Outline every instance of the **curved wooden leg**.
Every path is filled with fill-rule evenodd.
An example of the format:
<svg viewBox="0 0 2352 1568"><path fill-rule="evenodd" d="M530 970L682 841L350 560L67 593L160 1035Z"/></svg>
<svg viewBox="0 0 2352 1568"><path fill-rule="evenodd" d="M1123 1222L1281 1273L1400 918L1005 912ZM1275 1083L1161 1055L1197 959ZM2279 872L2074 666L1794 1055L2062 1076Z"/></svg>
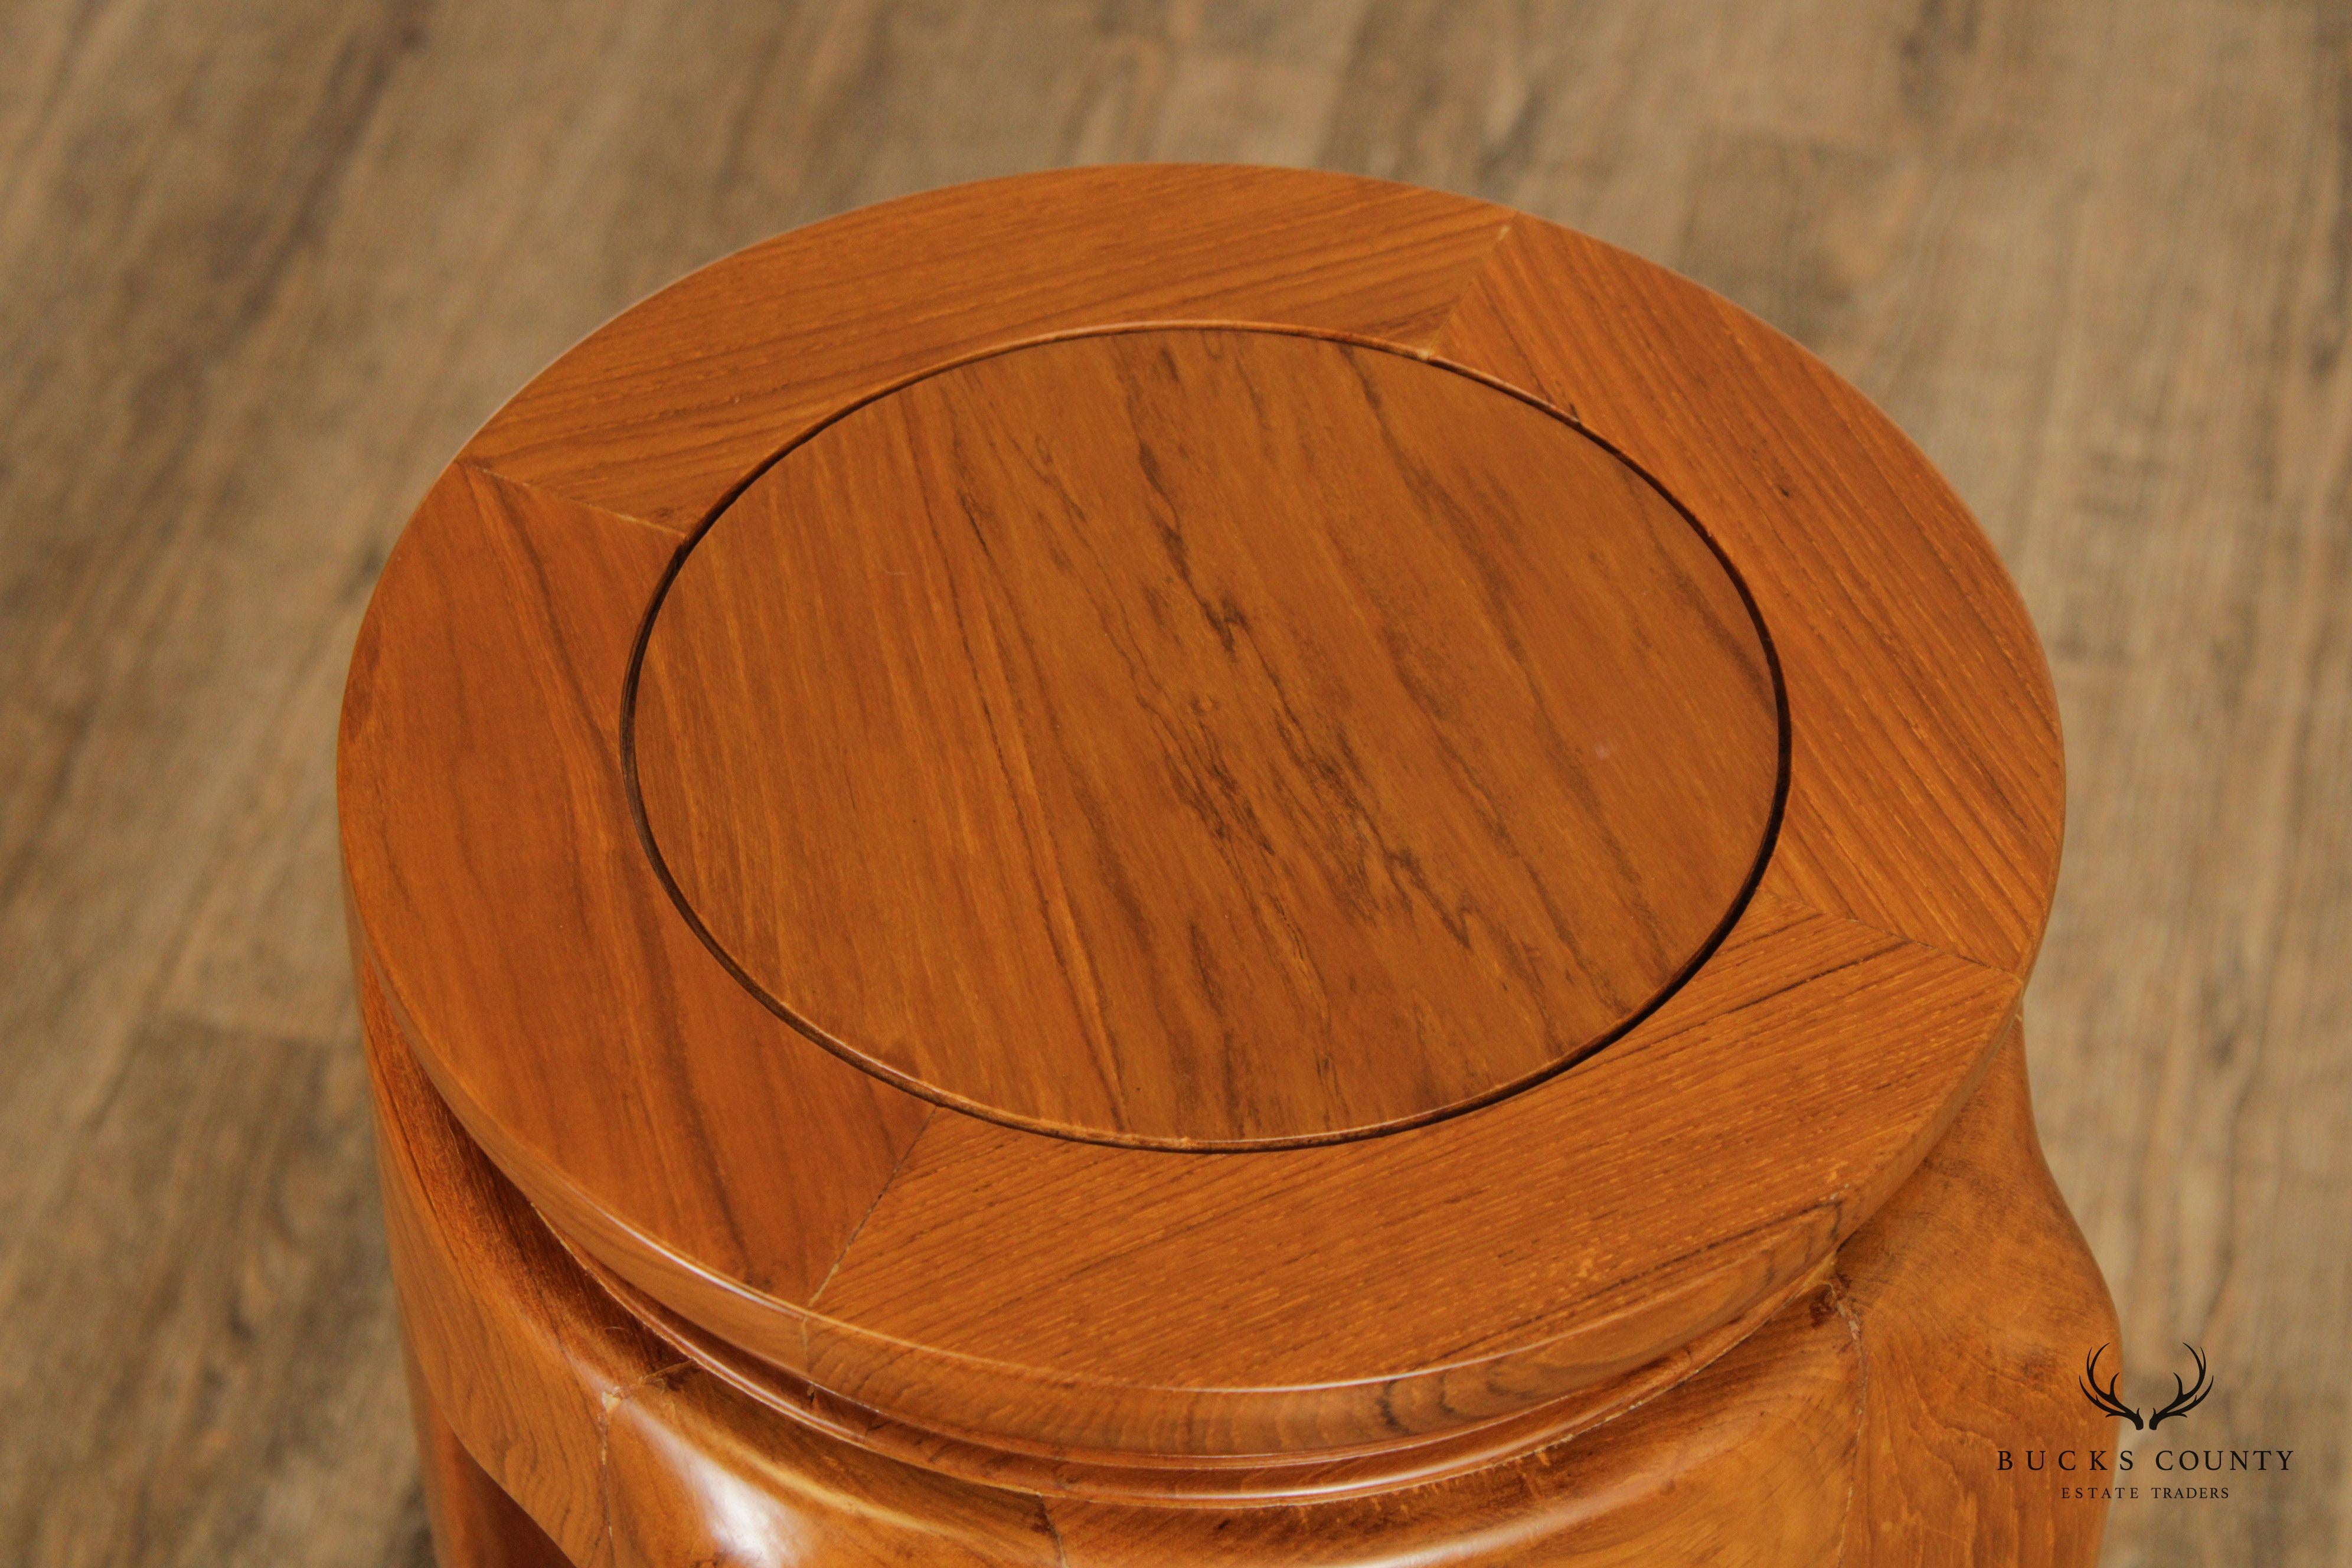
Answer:
<svg viewBox="0 0 2352 1568"><path fill-rule="evenodd" d="M1862 1356L1864 1390L1860 1467L1842 1568L1950 1568L1997 1563L2048 1568L2086 1568L2095 1561L2107 1508L2101 1484L2114 1481L2116 1424L2078 1393L2076 1371L2093 1347L2116 1339L2116 1313L2100 1273L2044 1163L2032 1117L2021 1032L2013 1026L1972 1100L1914 1176L1840 1254L1840 1298Z"/></svg>
<svg viewBox="0 0 2352 1568"><path fill-rule="evenodd" d="M407 1356L410 1395L426 1501L437 1559L442 1568L573 1568L570 1559L471 1457L443 1417L412 1356Z"/></svg>
<svg viewBox="0 0 2352 1568"><path fill-rule="evenodd" d="M1759 1568L2090 1568L2106 1509L2086 1455L2114 1452L2116 1428L2074 1387L2082 1355L2116 1331L2104 1284L2042 1163L2033 1131L2019 1040L2004 1040L1976 1094L1913 1176L1785 1309L1717 1362L1605 1426L1527 1457L1402 1493L1226 1512L1134 1507L986 1487L917 1468L827 1436L688 1366L599 1289L462 1135L407 1053L374 1029L378 999L368 986L389 1241L409 1334L452 1419L499 1467L504 1488L469 1457L412 1361L417 1422L442 1568L664 1568L695 1563L998 1568L1199 1568L1216 1563L1712 1564Z"/></svg>

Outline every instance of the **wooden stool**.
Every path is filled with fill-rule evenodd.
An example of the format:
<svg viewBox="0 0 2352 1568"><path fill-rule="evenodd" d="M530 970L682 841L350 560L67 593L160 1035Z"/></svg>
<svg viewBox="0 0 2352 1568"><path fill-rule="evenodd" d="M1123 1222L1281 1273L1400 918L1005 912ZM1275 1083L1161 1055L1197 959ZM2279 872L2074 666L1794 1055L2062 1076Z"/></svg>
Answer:
<svg viewBox="0 0 2352 1568"><path fill-rule="evenodd" d="M2063 791L2053 695L2029 621L1983 536L1910 443L1804 351L1689 282L1579 235L1473 200L1323 174L1174 165L1063 172L927 194L791 233L714 264L617 318L525 388L443 473L391 556L352 660L339 771L352 928L376 1085L389 1230L443 1558L448 1564L2089 1563L2105 1511L2000 1453L2105 1447L2112 1428L2074 1383L2113 1310L2035 1145L2015 1018L2055 879Z"/></svg>

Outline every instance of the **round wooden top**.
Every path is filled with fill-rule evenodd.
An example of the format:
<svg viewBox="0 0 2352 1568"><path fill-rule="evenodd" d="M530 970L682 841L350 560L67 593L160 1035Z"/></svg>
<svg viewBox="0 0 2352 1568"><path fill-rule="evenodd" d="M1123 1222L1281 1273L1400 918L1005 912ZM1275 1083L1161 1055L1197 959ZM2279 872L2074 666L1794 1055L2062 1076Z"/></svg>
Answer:
<svg viewBox="0 0 2352 1568"><path fill-rule="evenodd" d="M1203 1146L1312 1141L1392 1129L1496 1097L1576 1058L1652 1006L1721 931L1759 862L1780 779L1778 700L1761 639L1737 586L1700 535L1645 479L1552 413L1467 376L1386 351L1290 333L1185 328L1067 338L952 366L848 412L769 467L695 543L650 623L630 745L651 842L705 935L780 1015L913 1091L1001 1121L1118 1142Z"/></svg>
<svg viewBox="0 0 2352 1568"><path fill-rule="evenodd" d="M1941 1134L2014 1011L2054 885L2063 792L2054 707L2032 627L1979 531L1900 432L1800 348L1686 280L1552 225L1457 196L1298 171L1169 166L1072 171L931 193L784 235L699 271L609 323L520 393L442 474L390 558L353 655L338 777L355 948L392 1019L472 1138L631 1308L679 1349L782 1409L932 1466L1118 1497L1312 1496L1434 1474L1595 1422L1733 1342L1823 1263Z"/></svg>

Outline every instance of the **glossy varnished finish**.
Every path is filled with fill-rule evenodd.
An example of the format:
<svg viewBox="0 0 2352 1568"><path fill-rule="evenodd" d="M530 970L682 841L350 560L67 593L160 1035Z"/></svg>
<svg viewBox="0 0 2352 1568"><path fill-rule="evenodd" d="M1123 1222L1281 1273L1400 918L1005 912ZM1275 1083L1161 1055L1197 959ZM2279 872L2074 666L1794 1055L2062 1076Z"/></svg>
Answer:
<svg viewBox="0 0 2352 1568"><path fill-rule="evenodd" d="M436 1556L444 1563L476 1568L570 1568L571 1560L474 1457L442 1415L439 1402L411 1356L409 1362L409 1400L415 1422L422 1483Z"/></svg>
<svg viewBox="0 0 2352 1568"><path fill-rule="evenodd" d="M935 374L849 413L772 466L697 542L655 616L635 693L633 759L651 838L702 929L782 1014L898 1082L972 1112L1101 1141L1190 1146L1307 1142L1388 1130L1501 1095L1572 1059L1646 1012L1726 926L1760 859L1778 796L1780 722L1769 658L1736 584L1694 528L1643 478L1555 416L1467 377L1399 354L1287 333L1186 330L1102 334L1017 350Z"/></svg>
<svg viewBox="0 0 2352 1568"><path fill-rule="evenodd" d="M827 1443L989 1496L1084 1498L1107 1539L1153 1540L1165 1515L1234 1507L1278 1535L1280 1510L1505 1482L1498 1469L1591 1447L1717 1363L1760 1356L1854 1237L1943 1137L2011 1026L2054 879L2060 793L2055 724L2033 635L1980 533L1894 427L1793 346L1686 282L1560 229L1437 194L1269 170L1139 169L1076 172L914 199L755 247L661 293L555 364L445 472L389 563L355 657L340 773L355 938L389 1037L633 1323L720 1388ZM2105 1311L2081 1270L2038 1309L2070 1332ZM2080 1250L2038 1203L2024 1246Z"/></svg>

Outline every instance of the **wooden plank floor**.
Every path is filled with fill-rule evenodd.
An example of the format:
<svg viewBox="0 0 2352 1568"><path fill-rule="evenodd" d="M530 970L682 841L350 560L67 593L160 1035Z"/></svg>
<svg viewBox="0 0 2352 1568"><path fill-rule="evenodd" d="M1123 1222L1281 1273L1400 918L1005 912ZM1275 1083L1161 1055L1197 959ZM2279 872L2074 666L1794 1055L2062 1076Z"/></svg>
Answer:
<svg viewBox="0 0 2352 1568"><path fill-rule="evenodd" d="M369 585L410 504L467 431L557 350L652 286L762 234L920 186L1066 162L1171 156L1328 164L1490 195L1592 231L1696 275L1802 339L1891 409L1972 500L2018 575L2051 647L2070 739L2073 810L2065 884L2029 1005L2032 1063L2051 1156L2116 1291L2143 1400L2184 1339L2207 1347L2219 1387L2181 1441L2294 1449L2293 1470L2210 1502L2117 1504L2109 1563L2287 1567L2352 1562L2352 14L2340 0L1749 0L1493 5L1433 0L772 5L383 0L13 0L0 6L0 1564L377 1564L426 1561L380 1244L336 884L330 752L341 671Z"/></svg>

